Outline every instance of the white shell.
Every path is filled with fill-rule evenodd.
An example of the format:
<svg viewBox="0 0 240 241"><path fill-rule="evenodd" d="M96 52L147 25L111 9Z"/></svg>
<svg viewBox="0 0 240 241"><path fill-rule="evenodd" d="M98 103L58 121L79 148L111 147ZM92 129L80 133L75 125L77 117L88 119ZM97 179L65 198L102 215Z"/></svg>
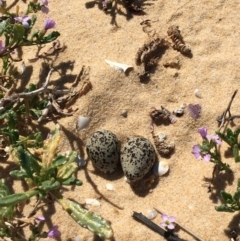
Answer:
<svg viewBox="0 0 240 241"><path fill-rule="evenodd" d="M202 96L199 90L197 89L195 89L194 93L196 97L201 98L202 98Z"/></svg>
<svg viewBox="0 0 240 241"><path fill-rule="evenodd" d="M165 161L161 161L159 162L155 162L153 166L153 169L152 170L154 174L158 176L162 176L168 172L169 168L168 163Z"/></svg>
<svg viewBox="0 0 240 241"><path fill-rule="evenodd" d="M90 198L86 198L85 201L87 205L98 206L100 206L100 202L96 199Z"/></svg>
<svg viewBox="0 0 240 241"><path fill-rule="evenodd" d="M167 135L164 133L160 133L158 136L158 138L159 142L163 142L167 139Z"/></svg>
<svg viewBox="0 0 240 241"><path fill-rule="evenodd" d="M157 215L158 214L156 210L154 209L152 210L148 210L147 214L146 215L147 218L151 220L155 218Z"/></svg>
<svg viewBox="0 0 240 241"><path fill-rule="evenodd" d="M73 239L76 241L81 241L82 240L80 236L77 236Z"/></svg>
<svg viewBox="0 0 240 241"><path fill-rule="evenodd" d="M176 123L177 119L172 115L171 116L170 114L169 119L171 123L172 124Z"/></svg>
<svg viewBox="0 0 240 241"><path fill-rule="evenodd" d="M76 161L78 165L78 167L81 167L86 165L86 160L82 157L80 157L79 154L76 160Z"/></svg>
<svg viewBox="0 0 240 241"><path fill-rule="evenodd" d="M115 69L125 72L129 69L134 67L131 66L126 64L125 64L114 62L109 60L105 60L106 63L110 65L110 66L115 68Z"/></svg>
<svg viewBox="0 0 240 241"><path fill-rule="evenodd" d="M90 118L86 117L79 115L81 116L78 116L77 122L76 126L78 130L81 130L85 128L89 125L90 121L91 121Z"/></svg>
<svg viewBox="0 0 240 241"><path fill-rule="evenodd" d="M110 191L113 191L114 189L114 185L110 183L107 183L106 185L106 189Z"/></svg>
<svg viewBox="0 0 240 241"><path fill-rule="evenodd" d="M181 117L184 113L184 109L180 108L173 111L173 112L177 117Z"/></svg>

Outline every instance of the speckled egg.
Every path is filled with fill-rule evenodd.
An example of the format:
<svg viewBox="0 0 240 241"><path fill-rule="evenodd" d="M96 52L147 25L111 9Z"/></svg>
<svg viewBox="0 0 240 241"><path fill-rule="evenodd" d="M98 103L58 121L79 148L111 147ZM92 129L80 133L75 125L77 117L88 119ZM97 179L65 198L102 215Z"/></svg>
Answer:
<svg viewBox="0 0 240 241"><path fill-rule="evenodd" d="M95 167L99 170L104 173L109 174L115 171L119 162L120 143L116 136L111 132L107 130L101 130L94 132L88 139L86 145L86 150L90 159L91 159Z"/></svg>
<svg viewBox="0 0 240 241"><path fill-rule="evenodd" d="M155 161L155 151L153 146L149 140L145 138L141 137L133 137L122 147L121 152L121 159L120 159L123 171L125 175L130 182L134 182L139 180L147 174L152 167Z"/></svg>

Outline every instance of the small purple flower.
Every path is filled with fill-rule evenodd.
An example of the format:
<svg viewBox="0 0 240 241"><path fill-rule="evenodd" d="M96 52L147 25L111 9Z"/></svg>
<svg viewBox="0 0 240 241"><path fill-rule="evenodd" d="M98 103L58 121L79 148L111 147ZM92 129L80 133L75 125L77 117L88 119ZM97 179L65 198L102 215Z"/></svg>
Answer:
<svg viewBox="0 0 240 241"><path fill-rule="evenodd" d="M161 226L164 228L166 228L168 230L173 230L175 227L176 218L175 217L166 215L167 214L162 214L162 218L164 222L161 222L160 225Z"/></svg>
<svg viewBox="0 0 240 241"><path fill-rule="evenodd" d="M55 225L49 230L48 235L48 237L51 238L55 239L56 238L61 236L61 232L58 230L58 226L56 225Z"/></svg>
<svg viewBox="0 0 240 241"><path fill-rule="evenodd" d="M207 136L207 128L205 127L200 128L198 130L199 135L200 134L202 138L206 138Z"/></svg>
<svg viewBox="0 0 240 241"><path fill-rule="evenodd" d="M41 11L44 13L48 14L49 10L48 6L47 8L48 4L48 0L39 0L40 5L41 7Z"/></svg>
<svg viewBox="0 0 240 241"><path fill-rule="evenodd" d="M194 156L195 156L197 160L201 160L202 159L200 145L194 145L192 149L192 154L194 154Z"/></svg>
<svg viewBox="0 0 240 241"><path fill-rule="evenodd" d="M103 8L106 8L108 3L108 0L104 0L102 3Z"/></svg>
<svg viewBox="0 0 240 241"><path fill-rule="evenodd" d="M201 160L202 159L207 162L209 162L211 159L211 155L209 154L202 154L201 151L200 145L194 145L192 149L192 154L194 154L194 156L195 156L197 160Z"/></svg>
<svg viewBox="0 0 240 241"><path fill-rule="evenodd" d="M29 23L28 22L30 19L30 17L26 15L22 17L16 17L14 18L17 22L21 22L24 28L29 28Z"/></svg>
<svg viewBox="0 0 240 241"><path fill-rule="evenodd" d="M2 52L5 48L3 45L3 43L1 39L0 42L0 52Z"/></svg>
<svg viewBox="0 0 240 241"><path fill-rule="evenodd" d="M212 140L214 142L218 145L221 145L222 143L222 142L219 137L219 136L215 134L216 135L211 135L207 134L207 128L205 127L200 128L198 129L198 133L200 134L202 138L205 138L209 140L210 141Z"/></svg>
<svg viewBox="0 0 240 241"><path fill-rule="evenodd" d="M2 6L3 2L3 1L7 1L5 0L0 0L0 8Z"/></svg>
<svg viewBox="0 0 240 241"><path fill-rule="evenodd" d="M48 30L55 27L56 24L54 20L52 20L49 18L48 17L45 21L44 29L47 30Z"/></svg>
<svg viewBox="0 0 240 241"><path fill-rule="evenodd" d="M41 216L37 217L35 217L35 220L41 222L45 221L45 217Z"/></svg>
<svg viewBox="0 0 240 241"><path fill-rule="evenodd" d="M219 136L216 134L214 135L207 135L207 139L210 140L214 141L216 144L220 146L222 143L222 141L221 141Z"/></svg>

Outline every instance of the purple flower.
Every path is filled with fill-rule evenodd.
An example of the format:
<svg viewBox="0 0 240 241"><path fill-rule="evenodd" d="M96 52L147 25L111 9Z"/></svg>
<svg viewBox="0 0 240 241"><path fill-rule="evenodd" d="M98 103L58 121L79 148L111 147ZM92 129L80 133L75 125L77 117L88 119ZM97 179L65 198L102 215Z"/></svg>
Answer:
<svg viewBox="0 0 240 241"><path fill-rule="evenodd" d="M199 135L200 134L202 138L206 138L207 136L207 128L205 127L200 128L198 130Z"/></svg>
<svg viewBox="0 0 240 241"><path fill-rule="evenodd" d="M58 230L58 226L56 225L55 225L49 230L48 235L49 238L53 238L53 239L61 236L61 232Z"/></svg>
<svg viewBox="0 0 240 241"><path fill-rule="evenodd" d="M164 228L166 228L168 230L173 230L175 228L175 224L176 220L175 217L166 215L167 214L162 214L162 218L164 222L161 222L160 225L161 226Z"/></svg>
<svg viewBox="0 0 240 241"><path fill-rule="evenodd" d="M202 154L201 151L200 145L194 145L192 149L192 154L194 154L194 156L195 156L197 160L201 160L202 159L207 162L209 162L211 159L211 155L209 154Z"/></svg>
<svg viewBox="0 0 240 241"><path fill-rule="evenodd" d="M7 1L5 0L0 0L0 8L2 6L3 2L3 1Z"/></svg>
<svg viewBox="0 0 240 241"><path fill-rule="evenodd" d="M5 48L3 45L3 43L1 39L0 42L0 52L2 52Z"/></svg>
<svg viewBox="0 0 240 241"><path fill-rule="evenodd" d="M207 139L210 140L214 141L217 145L221 145L222 143L222 141L221 141L219 136L216 134L214 135L207 135Z"/></svg>
<svg viewBox="0 0 240 241"><path fill-rule="evenodd" d="M48 4L48 0L39 0L40 5L41 7L41 11L44 13L48 14L49 10L48 6L47 8Z"/></svg>
<svg viewBox="0 0 240 241"><path fill-rule="evenodd" d="M29 28L29 23L28 22L30 19L30 17L26 15L22 17L16 17L14 18L17 22L21 22L24 28Z"/></svg>
<svg viewBox="0 0 240 241"><path fill-rule="evenodd" d="M209 140L209 141L213 141L214 142L218 145L221 145L222 143L222 142L219 137L219 136L215 134L216 135L211 135L207 134L207 128L205 127L200 128L198 129L198 133L200 134L202 138L205 138Z"/></svg>
<svg viewBox="0 0 240 241"><path fill-rule="evenodd" d="M48 17L45 21L44 29L47 30L48 30L55 27L56 24L54 20L52 20L49 18Z"/></svg>
<svg viewBox="0 0 240 241"><path fill-rule="evenodd" d="M108 3L108 0L104 0L102 3L103 8L106 8Z"/></svg>
<svg viewBox="0 0 240 241"><path fill-rule="evenodd" d="M45 217L41 216L37 217L35 217L35 220L40 222L45 221Z"/></svg>

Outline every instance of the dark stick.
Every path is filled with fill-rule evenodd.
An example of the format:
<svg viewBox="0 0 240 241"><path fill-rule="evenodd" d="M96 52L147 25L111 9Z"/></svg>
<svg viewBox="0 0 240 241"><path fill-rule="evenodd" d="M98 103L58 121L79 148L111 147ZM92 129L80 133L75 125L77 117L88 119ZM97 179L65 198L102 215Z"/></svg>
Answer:
<svg viewBox="0 0 240 241"><path fill-rule="evenodd" d="M235 90L228 105L226 109L222 114L221 116L217 118L217 121L220 123L219 130L224 126L225 122L227 122L231 120L232 119L233 119L230 112L231 105L238 91L239 90ZM228 118L227 116L226 118L227 114L229 114ZM236 119L239 116L235 116Z"/></svg>
<svg viewBox="0 0 240 241"><path fill-rule="evenodd" d="M141 213L133 212L133 216L136 220L141 222L151 229L159 234L165 238L166 240L171 241L187 241L175 236L173 236L173 234L169 232L166 231L156 224L150 220L145 216Z"/></svg>

